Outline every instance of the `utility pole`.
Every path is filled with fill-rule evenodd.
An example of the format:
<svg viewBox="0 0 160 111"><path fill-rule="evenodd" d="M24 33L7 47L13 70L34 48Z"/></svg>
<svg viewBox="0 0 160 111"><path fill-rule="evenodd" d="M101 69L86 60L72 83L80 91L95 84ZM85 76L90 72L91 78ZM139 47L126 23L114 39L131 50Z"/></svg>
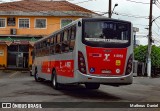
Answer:
<svg viewBox="0 0 160 111"><path fill-rule="evenodd" d="M152 9L153 4L153 0L150 0L150 9L149 22L149 28L148 41L148 52L147 65L147 73L148 77L151 77L151 55L152 41L152 11L153 7Z"/></svg>
<svg viewBox="0 0 160 111"><path fill-rule="evenodd" d="M109 8L108 13L108 17L111 18L112 10L112 0L109 0Z"/></svg>

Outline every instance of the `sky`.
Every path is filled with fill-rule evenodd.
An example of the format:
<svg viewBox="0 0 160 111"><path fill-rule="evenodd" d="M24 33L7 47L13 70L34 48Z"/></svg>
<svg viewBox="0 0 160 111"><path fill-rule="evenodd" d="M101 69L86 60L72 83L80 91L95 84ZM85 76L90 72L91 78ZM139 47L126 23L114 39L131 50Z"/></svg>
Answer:
<svg viewBox="0 0 160 111"><path fill-rule="evenodd" d="M148 28L149 21L148 16L149 18L149 9L150 5L149 4L150 0L112 0L112 11L114 6L117 2L118 6L116 6L114 10L114 15L113 13L112 18L117 19L125 20L130 21L133 23L133 26L139 28L139 32L137 32L137 37L136 35L137 40L140 40L140 44L145 45L147 45L147 40L148 30L145 28ZM106 12L108 12L108 1L110 0L66 0L68 1L75 4L85 8L93 11L97 13L102 14ZM160 17L153 22L153 37L155 41L154 44L159 45L160 45ZM160 0L155 0L157 4L153 4L153 19L159 16L160 16ZM0 0L0 4L2 2L19 1L20 0ZM103 15L107 17L108 17L108 14ZM139 3L140 2L142 3Z"/></svg>
<svg viewBox="0 0 160 111"><path fill-rule="evenodd" d="M149 17L149 10L150 6L148 3L151 1L149 0L112 0L112 10L114 6L117 2L118 6L114 8L114 13L116 13L119 15L114 14L113 13L112 18L118 19L131 21L133 24L133 26L139 28L139 32L137 34L137 40L140 40L140 44L145 45L147 45L148 42L147 41L148 30L145 28L148 28L149 20L150 19L146 19ZM109 0L74 0L70 0L70 2L75 3L77 3L77 5L81 6L98 13L103 12L108 12L108 2ZM155 43L156 45L160 45L160 18L155 20L156 23L157 24L153 23L153 38L155 39ZM159 16L160 16L160 4L155 5L154 3L153 8L153 17L155 18ZM132 2L130 1L133 1L147 3L147 4L138 3ZM108 14L104 15L107 17L108 17ZM82 1L86 1L87 2L82 2ZM160 3L160 0L159 1Z"/></svg>

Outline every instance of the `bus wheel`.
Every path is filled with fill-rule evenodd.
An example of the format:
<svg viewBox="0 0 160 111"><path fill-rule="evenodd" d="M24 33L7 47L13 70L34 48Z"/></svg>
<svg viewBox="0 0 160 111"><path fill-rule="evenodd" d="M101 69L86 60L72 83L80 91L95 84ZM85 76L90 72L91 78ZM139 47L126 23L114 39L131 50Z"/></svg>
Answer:
<svg viewBox="0 0 160 111"><path fill-rule="evenodd" d="M41 80L42 79L38 77L38 73L36 68L34 76L36 82L40 82Z"/></svg>
<svg viewBox="0 0 160 111"><path fill-rule="evenodd" d="M52 80L51 78L53 88L57 90L60 89L60 85L57 81L57 76L56 71L53 71L52 74Z"/></svg>
<svg viewBox="0 0 160 111"><path fill-rule="evenodd" d="M100 86L100 84L96 83L86 83L85 86L87 89L98 89Z"/></svg>

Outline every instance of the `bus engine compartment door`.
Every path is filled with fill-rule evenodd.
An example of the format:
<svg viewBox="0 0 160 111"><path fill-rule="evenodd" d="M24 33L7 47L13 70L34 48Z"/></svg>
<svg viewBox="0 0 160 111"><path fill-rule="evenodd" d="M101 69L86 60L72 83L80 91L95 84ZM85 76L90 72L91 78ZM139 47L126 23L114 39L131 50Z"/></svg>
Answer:
<svg viewBox="0 0 160 111"><path fill-rule="evenodd" d="M119 76L124 74L125 69L126 57L127 52L127 48L104 48L94 47L86 46L86 50L88 66L88 70L90 74L102 75L111 76L118 75L116 76L120 75Z"/></svg>

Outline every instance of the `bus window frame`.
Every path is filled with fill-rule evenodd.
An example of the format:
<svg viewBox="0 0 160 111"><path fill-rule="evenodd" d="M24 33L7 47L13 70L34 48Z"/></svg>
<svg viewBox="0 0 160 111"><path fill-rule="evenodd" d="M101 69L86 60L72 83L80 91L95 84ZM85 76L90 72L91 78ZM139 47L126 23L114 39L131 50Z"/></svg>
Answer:
<svg viewBox="0 0 160 111"><path fill-rule="evenodd" d="M62 41L61 36L61 32L60 32L56 34L56 38L55 49L55 54L61 54L62 53L61 48L61 39ZM59 44L59 48L60 46L58 53L56 47L58 46ZM59 41L58 39L59 36Z"/></svg>
<svg viewBox="0 0 160 111"><path fill-rule="evenodd" d="M107 20L102 19L100 20L95 20L97 21L93 20L89 20L85 19L87 20L84 19L82 22L82 38L81 39L83 44L88 45L86 46L96 47L111 48L125 48L130 46L131 45L131 41L132 35L131 36L132 32L131 31L131 26L132 28L131 22L124 21L118 20L109 20L111 19ZM128 36L129 34L128 42L123 44L110 43L106 44L107 43L102 43L102 42L97 45L97 42L91 42L93 43L89 42L88 42L84 39L85 37L84 30L85 32L85 22L104 22L105 21L119 23L123 23L128 24L128 33L129 31Z"/></svg>
<svg viewBox="0 0 160 111"><path fill-rule="evenodd" d="M76 32L77 28L76 25L72 25L74 26L70 27L70 31L69 44L69 51L72 52L73 52L74 48L75 48L76 36L76 34L77 30ZM71 42L74 41L74 45L72 50L71 48ZM72 32L74 28L74 38L72 38Z"/></svg>
<svg viewBox="0 0 160 111"><path fill-rule="evenodd" d="M62 34L63 33L62 39L63 37L61 44L61 53L68 53L69 51L69 42L70 44L68 37L68 29L64 29L66 30L63 30ZM67 34L66 39L64 41L65 31Z"/></svg>
<svg viewBox="0 0 160 111"><path fill-rule="evenodd" d="M42 56L51 55L60 54L64 53L73 52L73 51L75 47L76 37L76 32L77 28L75 23L74 25L73 25L69 27L67 27L67 28L52 35L41 41L36 44L36 48L35 48L37 53L36 56ZM63 44L67 44L66 45L65 49L66 47L69 49L65 50L62 50L62 46ZM60 47L60 51L56 52L56 47ZM74 46L72 46L73 48L71 48L71 44L73 42L74 42ZM66 34L65 40L64 38L64 34ZM47 51L49 47L49 54ZM47 40L48 42L49 40L49 46L48 44ZM53 50L52 52L52 48L54 48Z"/></svg>
<svg viewBox="0 0 160 111"><path fill-rule="evenodd" d="M49 48L50 52L49 54L52 55L56 54L55 53L55 42L56 36L54 34L51 38L50 36L50 40L52 40L52 42L50 44L50 50ZM54 50L53 51L53 49L54 49Z"/></svg>

